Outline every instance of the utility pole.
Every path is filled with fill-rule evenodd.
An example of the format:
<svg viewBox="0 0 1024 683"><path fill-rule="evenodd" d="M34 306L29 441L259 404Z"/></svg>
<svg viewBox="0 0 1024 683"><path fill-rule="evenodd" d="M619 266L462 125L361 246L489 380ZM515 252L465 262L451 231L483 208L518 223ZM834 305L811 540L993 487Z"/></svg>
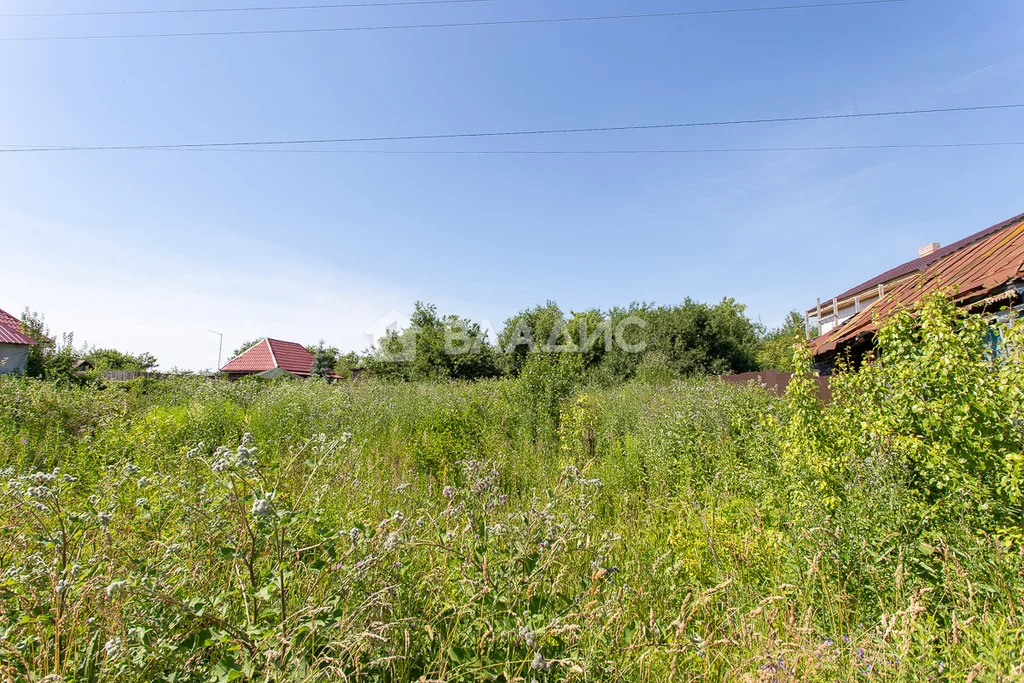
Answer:
<svg viewBox="0 0 1024 683"><path fill-rule="evenodd" d="M208 331L219 336L218 356L218 360L216 368L215 373L220 371L221 365L221 360L223 340L223 333L211 330Z"/></svg>

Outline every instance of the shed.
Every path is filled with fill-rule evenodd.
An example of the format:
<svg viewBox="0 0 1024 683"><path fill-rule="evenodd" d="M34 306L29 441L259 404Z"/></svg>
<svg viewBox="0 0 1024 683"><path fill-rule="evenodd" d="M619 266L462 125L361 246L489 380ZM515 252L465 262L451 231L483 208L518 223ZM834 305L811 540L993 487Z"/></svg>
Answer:
<svg viewBox="0 0 1024 683"><path fill-rule="evenodd" d="M30 347L38 343L22 332L22 325L20 320L0 309L0 374L24 373L26 369Z"/></svg>

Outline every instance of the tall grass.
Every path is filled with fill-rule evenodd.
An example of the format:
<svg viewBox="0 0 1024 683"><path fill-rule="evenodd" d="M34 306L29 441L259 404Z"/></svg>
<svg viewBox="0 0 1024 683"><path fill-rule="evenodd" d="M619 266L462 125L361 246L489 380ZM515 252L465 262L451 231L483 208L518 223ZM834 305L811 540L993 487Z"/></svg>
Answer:
<svg viewBox="0 0 1024 683"><path fill-rule="evenodd" d="M849 440L844 421L871 408L852 399L826 408L771 397L757 387L733 388L712 380L565 392L555 398L558 411L514 381L444 384L223 383L184 379L84 390L9 378L0 382L0 440L7 483L0 487L0 673L11 680L119 681L554 680L1016 680L1022 674L1022 556L1004 516L997 524L968 505L941 517L923 513L913 460L865 436L859 445ZM825 426L813 434L794 428L813 419Z"/></svg>

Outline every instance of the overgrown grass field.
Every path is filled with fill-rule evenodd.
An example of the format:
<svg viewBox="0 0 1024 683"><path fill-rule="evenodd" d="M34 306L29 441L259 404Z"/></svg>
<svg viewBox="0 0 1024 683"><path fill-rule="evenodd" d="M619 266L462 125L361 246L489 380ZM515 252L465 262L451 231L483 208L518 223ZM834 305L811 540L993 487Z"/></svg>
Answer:
<svg viewBox="0 0 1024 683"><path fill-rule="evenodd" d="M835 379L836 401L823 408L806 382L796 381L786 399L776 399L757 387L733 388L712 379L594 389L566 380L559 361L538 356L517 379L448 384L210 381L183 379L80 388L13 378L0 381L0 675L14 681L353 681L1022 680L1024 656L1021 494L1024 408L1019 329L1007 330L1002 355L989 352L984 328L935 298L921 311L899 318L879 336L881 361Z"/></svg>

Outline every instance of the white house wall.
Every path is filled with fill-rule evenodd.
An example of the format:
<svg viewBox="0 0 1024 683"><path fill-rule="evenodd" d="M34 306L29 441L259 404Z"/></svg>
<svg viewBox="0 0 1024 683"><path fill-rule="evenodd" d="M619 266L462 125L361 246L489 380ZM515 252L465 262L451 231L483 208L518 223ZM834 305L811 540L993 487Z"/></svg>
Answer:
<svg viewBox="0 0 1024 683"><path fill-rule="evenodd" d="M0 343L0 374L21 373L25 371L29 353L29 346L25 345L4 344Z"/></svg>

